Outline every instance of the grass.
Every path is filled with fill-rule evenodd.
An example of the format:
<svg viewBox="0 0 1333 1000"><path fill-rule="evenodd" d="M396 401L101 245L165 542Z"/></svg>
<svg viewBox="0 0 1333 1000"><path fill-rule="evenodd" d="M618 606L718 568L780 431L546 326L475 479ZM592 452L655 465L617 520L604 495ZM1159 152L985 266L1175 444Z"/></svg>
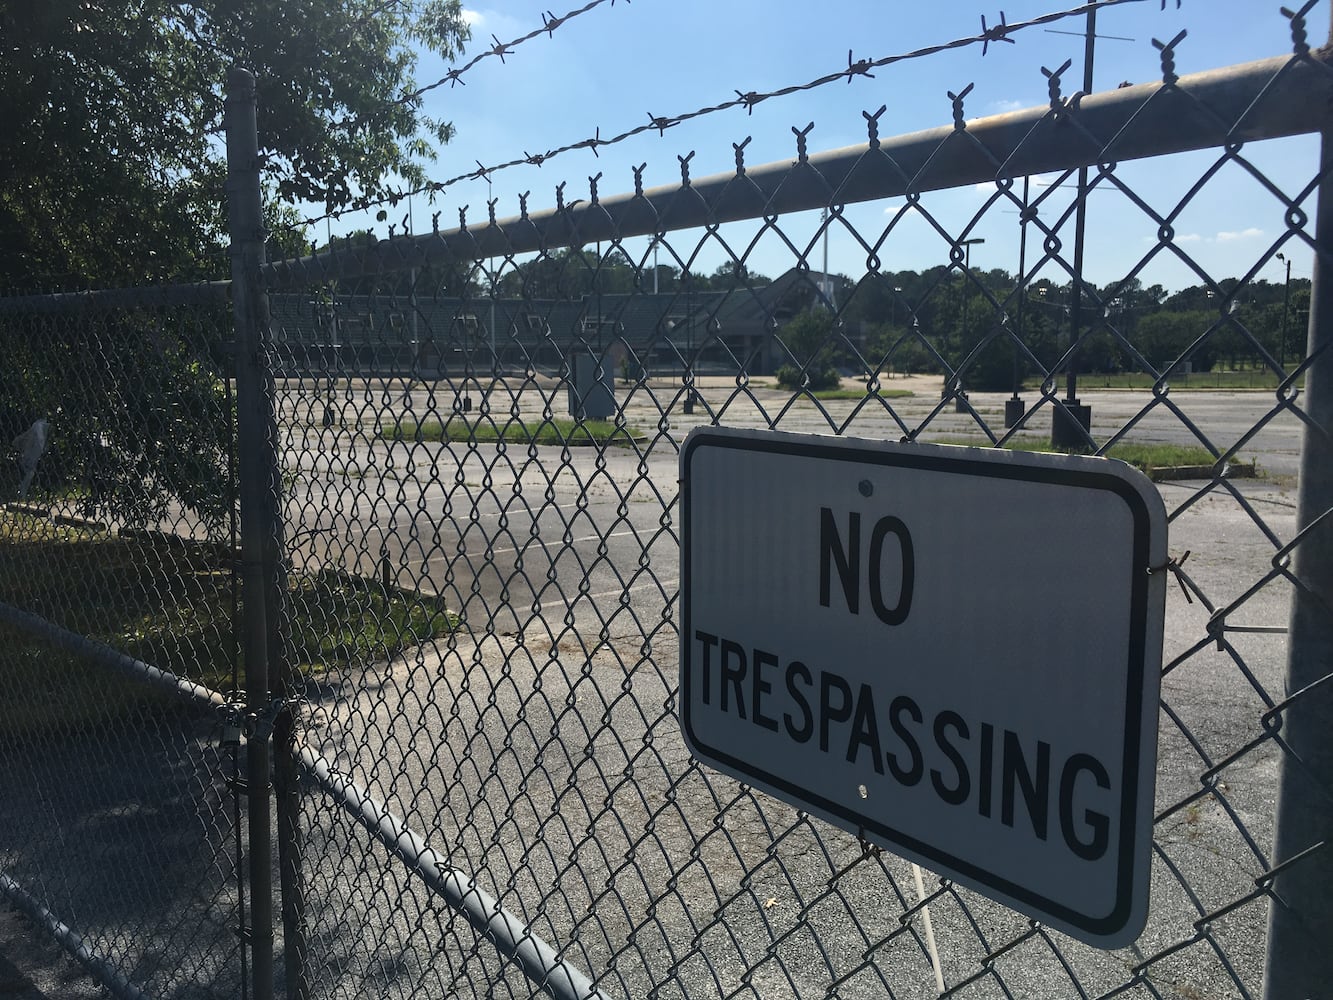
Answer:
<svg viewBox="0 0 1333 1000"><path fill-rule="evenodd" d="M380 427L379 436L386 439L434 442L461 442L556 445L573 447L627 445L643 437L641 430L604 420L576 420L552 418L533 424L514 419L502 423L489 420L468 421L454 416L447 421L429 420L418 422L408 420Z"/></svg>
<svg viewBox="0 0 1333 1000"><path fill-rule="evenodd" d="M814 397L822 401L833 400L849 400L858 401L872 394L863 388L852 389L838 388L839 389L820 390L813 393ZM902 389L890 389L880 388L874 395L880 398L893 399L911 397L915 395L914 391Z"/></svg>
<svg viewBox="0 0 1333 1000"><path fill-rule="evenodd" d="M1180 445L1136 443L1120 443L1109 449L1109 455L1141 469L1196 466L1208 467L1216 463L1216 458L1205 448ZM1238 460L1233 457L1230 464L1237 464Z"/></svg>
<svg viewBox="0 0 1333 1000"><path fill-rule="evenodd" d="M1145 472L1155 468L1211 466L1217 461L1206 448L1169 444L1139 443L1120 443L1109 449L1106 455L1134 466ZM1005 443L1005 449L1038 452L1052 452L1048 439L1016 438ZM926 442L977 447L978 441L958 438ZM1078 454L1077 450L1069 450L1066 454ZM1237 462L1233 457L1232 464Z"/></svg>
<svg viewBox="0 0 1333 1000"><path fill-rule="evenodd" d="M292 639L294 663L303 674L320 673L332 663L344 664L383 660L435 636L451 631L459 624L459 616L447 610L440 599L396 590L387 591L377 583L327 570L315 576L298 578L291 584L289 597L294 625Z"/></svg>
<svg viewBox="0 0 1333 1000"><path fill-rule="evenodd" d="M232 635L233 612L242 595L233 591L233 555L223 546L156 535L114 538L102 532L64 527L27 515L0 511L0 599L160 668L225 693L243 684L243 662ZM317 674L338 666L380 660L457 626L458 619L437 600L327 571L313 576L295 575L289 581L292 632L287 656L302 675ZM57 732L103 724L139 707L165 708L167 697L108 668L51 647L22 630L0 624L0 733L12 735Z"/></svg>
<svg viewBox="0 0 1333 1000"><path fill-rule="evenodd" d="M1279 383L1277 375L1269 368L1204 372L1188 374L1172 373L1168 379L1170 386L1179 389L1275 390ZM1087 388L1138 389L1142 390L1151 389L1156 379L1141 372L1108 374L1085 373L1078 376L1078 386ZM1025 388L1035 390L1040 388L1041 379L1030 378L1024 381ZM1304 375L1295 384L1304 387ZM1062 382L1064 377L1061 373L1056 378Z"/></svg>

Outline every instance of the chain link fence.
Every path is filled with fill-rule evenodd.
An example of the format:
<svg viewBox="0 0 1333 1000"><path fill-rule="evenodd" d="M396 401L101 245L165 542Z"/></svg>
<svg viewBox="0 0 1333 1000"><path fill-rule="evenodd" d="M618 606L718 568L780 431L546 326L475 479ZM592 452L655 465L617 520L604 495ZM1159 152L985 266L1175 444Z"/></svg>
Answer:
<svg viewBox="0 0 1333 1000"><path fill-rule="evenodd" d="M21 504L6 510L3 626L22 639L0 690L29 722L6 740L4 890L74 928L109 986L165 996L272 991L289 996L822 997L1278 997L1317 995L1328 984L1329 758L1329 411L1320 276L1330 236L1314 206L1331 166L1315 152L1333 77L1304 41L1304 10L1293 17L1294 55L1195 76L1176 76L1173 45L1162 46L1164 82L1068 99L1050 71L1050 107L969 123L958 96L952 127L887 139L870 113L865 148L812 155L799 129L795 161L733 170L659 189L559 198L554 210L387 240L355 240L302 259L266 263L259 229L252 91L238 74L231 93L235 346L202 289L191 304L36 299L3 303L0 328L15 350L35 352L8 420L51 412L51 438ZM1102 952L693 761L679 726L680 450L690 429L707 424L858 438L1130 454L1125 448L1187 444L1203 452L1160 472L1175 579L1168 596L1148 926L1130 947ZM1181 227L1225 170L1252 178L1264 224L1246 274L1212 274ZM1084 279L1083 248L1099 239L1097 197L1142 220L1143 253L1111 282ZM1308 346L1258 275L1280 255L1313 263ZM1012 211L1014 270L972 267L981 224ZM1165 258L1198 277L1194 300L1148 292ZM827 233L856 242L859 270L835 275L818 260ZM79 653L67 665L88 713L69 725L69 695L45 688L66 666L49 644ZM882 263L899 240L920 248L921 270L892 272ZM1261 391L1220 390L1227 361ZM116 358L171 362L161 383ZM1179 191L1158 190L1167 163L1191 176ZM970 188L976 205L960 217L947 195ZM1033 588L1016 565L991 585ZM184 692L188 706L167 711L155 690ZM59 697L58 727L30 707ZM1045 636L1032 635L1033 656L1060 657ZM131 417L137 451L107 414Z"/></svg>
<svg viewBox="0 0 1333 1000"><path fill-rule="evenodd" d="M683 159L681 186L602 199L596 189L549 212L338 249L268 269L284 470L296 481L283 497L292 564L377 581L458 619L418 634L402 655L330 665L305 681L301 828L309 989L393 993L583 992L583 974L603 996L1260 996L1269 903L1274 901L1273 796L1279 768L1293 756L1276 721L1293 708L1282 675L1290 593L1312 588L1290 559L1312 542L1285 490L1239 478L1247 455L1292 452L1275 440L1309 425L1306 355L1239 306L1275 252L1313 253L1310 201L1323 176L1317 162L1284 188L1263 173L1262 141L1313 127L1283 120L1304 95L1328 92L1327 70L1305 54L1186 81L1164 46L1164 85L1065 101L1053 73L1051 107L1004 120L964 123L923 135L881 141L874 116L865 150L812 156L800 131L795 162L749 169L698 180ZM1204 449L1203 471L1164 483L1179 584L1169 600L1149 927L1130 949L1100 953L692 762L677 727L679 553L678 451L690 427L706 424L980 445L1060 445L1105 454L1126 443L1182 440ZM1173 226L1219 169L1248 169L1269 191L1269 240L1239 281L1205 273ZM1081 282L1074 237L1085 203L1110 191L1149 226L1142 257L1116 282ZM1134 298L1161 253L1187 262L1210 293L1183 342L1156 344ZM970 266L971 236L986 215L1012 209L1025 225L1031 255L1005 283ZM1273 389L1216 402L1190 389L1207 352L1254 355ZM907 280L877 263L911 216L924 220L946 265ZM1165 204L1126 160L1208 149L1181 198ZM864 247L865 273L833 277L817 266L820 242L830 228ZM705 260L713 252L726 281L663 280L655 262ZM930 193L978 184L980 208L959 225ZM789 270L768 281L753 266L766 242L785 244ZM853 202L892 200L888 224L854 213ZM1020 178L1041 173L1072 198L1032 191ZM1139 391L1096 389L1135 372ZM542 959L521 950L540 941L555 951ZM1020 567L996 586L1024 586ZM1326 784L1306 804L1327 809ZM311 613L297 597L288 616Z"/></svg>
<svg viewBox="0 0 1333 1000"><path fill-rule="evenodd" d="M0 626L4 650L0 686L4 845L0 852L3 894L60 935L88 967L126 996L236 996L246 979L241 937L246 902L238 872L240 801L236 787L238 739L227 739L227 693L237 691L235 546L232 408L222 346L230 337L225 295L204 287L123 297L69 296L6 302L0 324L6 390L0 402L0 434L18 453L6 462L0 523Z"/></svg>

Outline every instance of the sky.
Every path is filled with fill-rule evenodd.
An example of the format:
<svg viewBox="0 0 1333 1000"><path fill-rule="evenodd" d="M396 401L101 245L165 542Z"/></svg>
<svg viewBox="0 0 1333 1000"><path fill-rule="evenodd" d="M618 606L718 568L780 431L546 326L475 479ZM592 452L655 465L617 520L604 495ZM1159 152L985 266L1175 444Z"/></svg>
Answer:
<svg viewBox="0 0 1333 1000"><path fill-rule="evenodd" d="M614 0L467 71L460 85L438 87L426 96L428 112L454 122L456 137L427 168L435 182L589 138L614 136L658 116L674 116L734 99L737 91L769 92L841 70L853 59L877 59L975 35L1003 13L1009 25L1076 6L1075 0L1018 0L981 6L971 2L908 0ZM795 159L795 128L814 122L807 139L810 153L867 142L864 113L886 106L878 128L883 138L951 123L949 94L973 84L964 109L969 120L1049 103L1043 69L1073 61L1063 80L1066 97L1081 88L1085 16L1014 33L1015 44L977 45L875 68L873 74L740 108L728 109L593 151L584 149L451 185L430 204L422 194L390 210L384 223L351 214L310 233L312 239L367 226L385 237L389 221L425 232L437 211L442 229L456 226L463 206L471 225L485 223L489 195L500 220L519 214L519 193L527 192L530 213L555 207L555 186L564 181L566 201L587 197L592 175L603 198L633 190L633 168L643 163L646 187L680 181L680 156L689 156L694 179L734 170L734 144L750 138L744 152L748 166ZM1094 91L1161 79L1160 57L1152 42L1189 32L1177 51L1176 70L1181 75L1291 52L1290 25L1273 0L1144 0L1103 9L1098 13ZM1199 192L1177 222L1177 243L1216 277L1245 274L1261 261L1260 279L1282 281L1283 264L1272 257L1285 230L1282 204L1235 163L1225 165ZM1089 197L1087 275L1101 285L1124 276L1156 243L1156 226L1119 193L1095 190ZM495 43L513 40L542 25L544 12L561 16L583 2L553 8L548 0L473 1L464 6L473 37L458 65ZM1165 213L1220 156L1208 151L1120 166L1120 175L1157 209ZM1302 189L1317 172L1318 144L1312 137L1248 144L1244 153L1289 193ZM921 269L948 262L948 243L913 212L896 221L881 254L884 269ZM995 205L973 224L972 267L1017 270L1019 221L1011 206ZM995 190L986 184L926 196L922 205L952 233L960 234ZM858 277L866 272L866 251L839 226L827 239L828 270ZM818 212L781 221L817 271L824 267ZM904 202L892 200L848 208L847 217L871 240L897 217ZM795 262L792 251L771 235L760 240L748 259L753 270L776 276ZM1199 281L1185 266L1160 254L1143 273L1143 281L1177 289ZM1321 44L1329 23L1328 0L1323 0L1307 15L1314 46ZM425 53L416 71L419 85L442 79L451 67ZM1293 278L1310 276L1309 250L1289 242ZM700 250L694 267L708 273L727 256L711 242ZM729 244L744 247L759 229L743 224L723 230ZM696 233L668 239L683 256L700 243ZM1056 178L1033 177L1034 193ZM647 241L632 241L631 253L646 253Z"/></svg>

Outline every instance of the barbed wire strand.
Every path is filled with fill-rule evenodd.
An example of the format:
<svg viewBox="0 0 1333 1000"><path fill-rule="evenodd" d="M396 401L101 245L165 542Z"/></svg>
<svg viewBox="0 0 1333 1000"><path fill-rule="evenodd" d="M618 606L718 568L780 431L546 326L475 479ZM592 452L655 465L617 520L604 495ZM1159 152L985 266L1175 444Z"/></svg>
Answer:
<svg viewBox="0 0 1333 1000"><path fill-rule="evenodd" d="M439 80L405 94L393 101L387 102L373 111L332 123L331 127L350 130L396 107L415 103L426 94L447 84L452 88L456 84L467 84L460 78L479 63L490 58L499 58L503 64L505 56L511 54L516 47L542 35L553 36L556 30L575 18L607 3L613 6L617 0L591 0L583 6L558 17L549 11L542 13L543 25L510 42L502 42L492 33L493 46L480 52L464 65L451 69ZM633 0L623 0L627 5Z"/></svg>
<svg viewBox="0 0 1333 1000"><path fill-rule="evenodd" d="M590 137L537 154L524 152L524 156L489 166L477 161L478 169L443 180L428 182L410 190L395 192L305 219L285 227L290 230L303 229L329 219L337 220L345 215L398 204L402 200L422 194L435 194L463 181L483 179L496 172L524 165L540 166L553 158L578 149L590 149L596 156L598 148L617 144L654 129L662 135L668 129L698 118L743 106L748 112L764 101L816 89L845 78L849 83L857 76L874 77L870 70L980 44L985 55L993 43L1016 43L1011 36L1019 32L1087 14L1091 10L1145 2L1149 0L1100 0L1063 11L1049 12L1022 22L1007 23L1002 11L998 23L989 25L981 14L982 31L978 34L878 59L853 59L853 50L849 50L847 68L827 74L803 84L792 85L768 92L736 91L737 98L674 116L656 116L648 112L649 122L628 129L610 138L602 138L600 128Z"/></svg>

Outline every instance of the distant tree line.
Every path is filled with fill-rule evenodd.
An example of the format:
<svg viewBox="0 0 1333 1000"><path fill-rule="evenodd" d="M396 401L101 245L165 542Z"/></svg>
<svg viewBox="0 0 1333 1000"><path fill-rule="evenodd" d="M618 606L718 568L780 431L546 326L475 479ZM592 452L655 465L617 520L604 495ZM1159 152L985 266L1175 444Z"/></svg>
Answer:
<svg viewBox="0 0 1333 1000"><path fill-rule="evenodd" d="M889 370L928 373L958 372L970 388L999 390L1013 387L1015 377L1064 372L1069 367L1071 335L1077 319L1077 349L1072 356L1076 372L1087 373L1211 371L1263 367L1270 361L1289 364L1302 352L1310 297L1310 279L1293 279L1288 289L1283 282L1222 280L1215 289L1200 284L1172 292L1136 279L1084 289L1076 317L1071 284L1042 279L1018 290L1016 276L1004 269L962 271L943 265L918 271L877 272L855 280L841 274L829 277L832 311L819 304L801 314L776 316L777 332L793 369L789 379L828 383L839 373ZM357 285L355 292L405 296L410 293L468 299L575 301L589 295L669 295L763 288L773 279L730 260L703 274L655 260L651 253L634 258L617 244L600 253L596 247L561 249L522 262L435 262L419 271L384 274ZM813 287L823 279L812 271L807 280Z"/></svg>
<svg viewBox="0 0 1333 1000"><path fill-rule="evenodd" d="M1290 363L1304 348L1304 329L1310 302L1310 280L1293 279L1289 290L1282 282L1254 281L1242 286L1234 277L1220 281L1216 290L1198 284L1171 293L1159 284L1145 286L1137 279L1083 291L1076 318L1071 283L1057 284L1044 279L1018 290L1015 276L1002 269L972 272L966 279L955 269L941 267L919 272L908 271L869 276L855 285L843 278L838 313L846 343L858 345L867 362L880 367L927 372L962 368L965 382L976 388L1010 389L1015 375L1015 340L1026 348L1017 352L1018 376L1067 369L1072 335L1077 319L1076 371L1093 373L1191 371L1262 367L1270 360Z"/></svg>

